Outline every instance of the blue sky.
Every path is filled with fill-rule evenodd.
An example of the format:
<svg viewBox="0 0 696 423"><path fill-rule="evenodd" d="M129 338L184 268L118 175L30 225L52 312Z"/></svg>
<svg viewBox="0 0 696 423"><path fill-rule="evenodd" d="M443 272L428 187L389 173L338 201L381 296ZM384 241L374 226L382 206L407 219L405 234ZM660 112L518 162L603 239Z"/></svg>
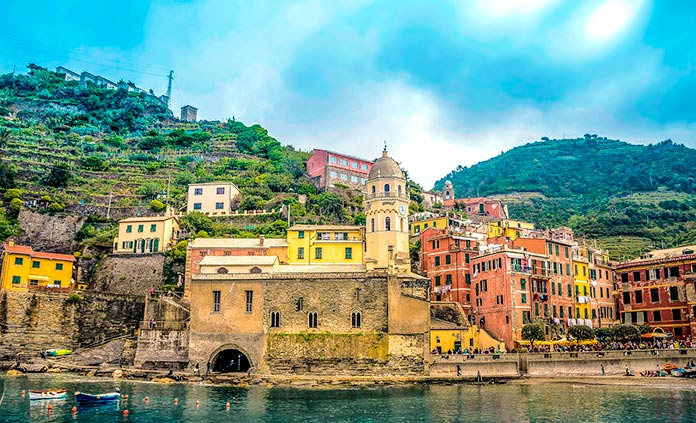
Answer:
<svg viewBox="0 0 696 423"><path fill-rule="evenodd" d="M0 44L0 73L32 62L49 67L63 65L77 71L87 70L115 79L133 80L139 85L164 94L168 69L174 69L173 110L186 103L197 106L201 118L224 119L234 116L247 124L260 123L281 142L305 149L326 148L368 158L378 157L385 139L392 155L426 188L458 165L468 166L540 137L580 136L587 132L637 143L656 142L667 138L696 148L695 66L696 4L688 1L602 0L584 2L551 0L369 1L243 1L220 0L59 2L6 0L0 3L4 37Z"/></svg>

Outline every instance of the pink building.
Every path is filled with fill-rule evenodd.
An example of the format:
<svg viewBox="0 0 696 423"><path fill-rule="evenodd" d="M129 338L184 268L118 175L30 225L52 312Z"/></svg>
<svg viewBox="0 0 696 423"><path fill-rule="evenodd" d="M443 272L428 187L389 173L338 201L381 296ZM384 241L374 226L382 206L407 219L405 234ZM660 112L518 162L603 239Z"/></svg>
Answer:
<svg viewBox="0 0 696 423"><path fill-rule="evenodd" d="M314 178L319 178L321 188L331 187L337 184L346 185L353 188L362 190L365 186L365 182L372 167L372 161L367 160L343 154L324 150L315 149L312 155L307 162L307 171L310 176Z"/></svg>

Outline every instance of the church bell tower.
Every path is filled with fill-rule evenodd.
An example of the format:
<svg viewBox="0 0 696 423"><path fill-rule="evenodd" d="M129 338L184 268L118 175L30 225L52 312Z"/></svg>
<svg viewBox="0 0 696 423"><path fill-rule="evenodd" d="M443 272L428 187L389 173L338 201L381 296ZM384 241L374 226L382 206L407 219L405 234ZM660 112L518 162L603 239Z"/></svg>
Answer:
<svg viewBox="0 0 696 423"><path fill-rule="evenodd" d="M366 182L366 193L364 203L364 210L366 217L366 232L365 239L366 245L365 258L367 270L385 269L391 273L403 273L410 272L410 263L408 221L408 208L410 200L407 190L407 181L397 162L389 156L385 145L382 156L374 162Z"/></svg>

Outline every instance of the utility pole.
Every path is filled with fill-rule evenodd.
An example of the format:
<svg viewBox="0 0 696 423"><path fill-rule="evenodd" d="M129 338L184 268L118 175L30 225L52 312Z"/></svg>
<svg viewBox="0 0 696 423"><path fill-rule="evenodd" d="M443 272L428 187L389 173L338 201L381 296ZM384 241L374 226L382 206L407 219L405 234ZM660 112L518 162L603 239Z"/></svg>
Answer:
<svg viewBox="0 0 696 423"><path fill-rule="evenodd" d="M172 86L173 74L173 70L170 70L170 72L168 76L168 86L166 94L167 100L167 107L171 109L171 96Z"/></svg>

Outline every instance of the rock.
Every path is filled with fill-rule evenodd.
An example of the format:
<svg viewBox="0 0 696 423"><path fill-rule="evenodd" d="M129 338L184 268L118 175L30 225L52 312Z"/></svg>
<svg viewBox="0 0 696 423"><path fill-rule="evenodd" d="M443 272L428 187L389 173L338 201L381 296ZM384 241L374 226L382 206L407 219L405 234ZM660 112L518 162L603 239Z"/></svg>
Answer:
<svg viewBox="0 0 696 423"><path fill-rule="evenodd" d="M24 375L24 373L18 370L12 369L10 370L8 370L6 374L8 375L6 376L20 376Z"/></svg>
<svg viewBox="0 0 696 423"><path fill-rule="evenodd" d="M114 371L112 374L112 378L117 379L119 379L123 377L123 371L119 369L115 370Z"/></svg>
<svg viewBox="0 0 696 423"><path fill-rule="evenodd" d="M64 371L60 368L49 368L47 372L50 373L61 373Z"/></svg>
<svg viewBox="0 0 696 423"><path fill-rule="evenodd" d="M85 375L88 377L95 377L96 375L96 370L91 370Z"/></svg>
<svg viewBox="0 0 696 423"><path fill-rule="evenodd" d="M168 384L170 383L174 383L175 382L173 379L165 377L162 377L158 378L154 378L153 377L152 382Z"/></svg>
<svg viewBox="0 0 696 423"><path fill-rule="evenodd" d="M47 371L48 369L49 368L45 365L41 364L26 364L24 367L25 372L30 373L43 373Z"/></svg>

